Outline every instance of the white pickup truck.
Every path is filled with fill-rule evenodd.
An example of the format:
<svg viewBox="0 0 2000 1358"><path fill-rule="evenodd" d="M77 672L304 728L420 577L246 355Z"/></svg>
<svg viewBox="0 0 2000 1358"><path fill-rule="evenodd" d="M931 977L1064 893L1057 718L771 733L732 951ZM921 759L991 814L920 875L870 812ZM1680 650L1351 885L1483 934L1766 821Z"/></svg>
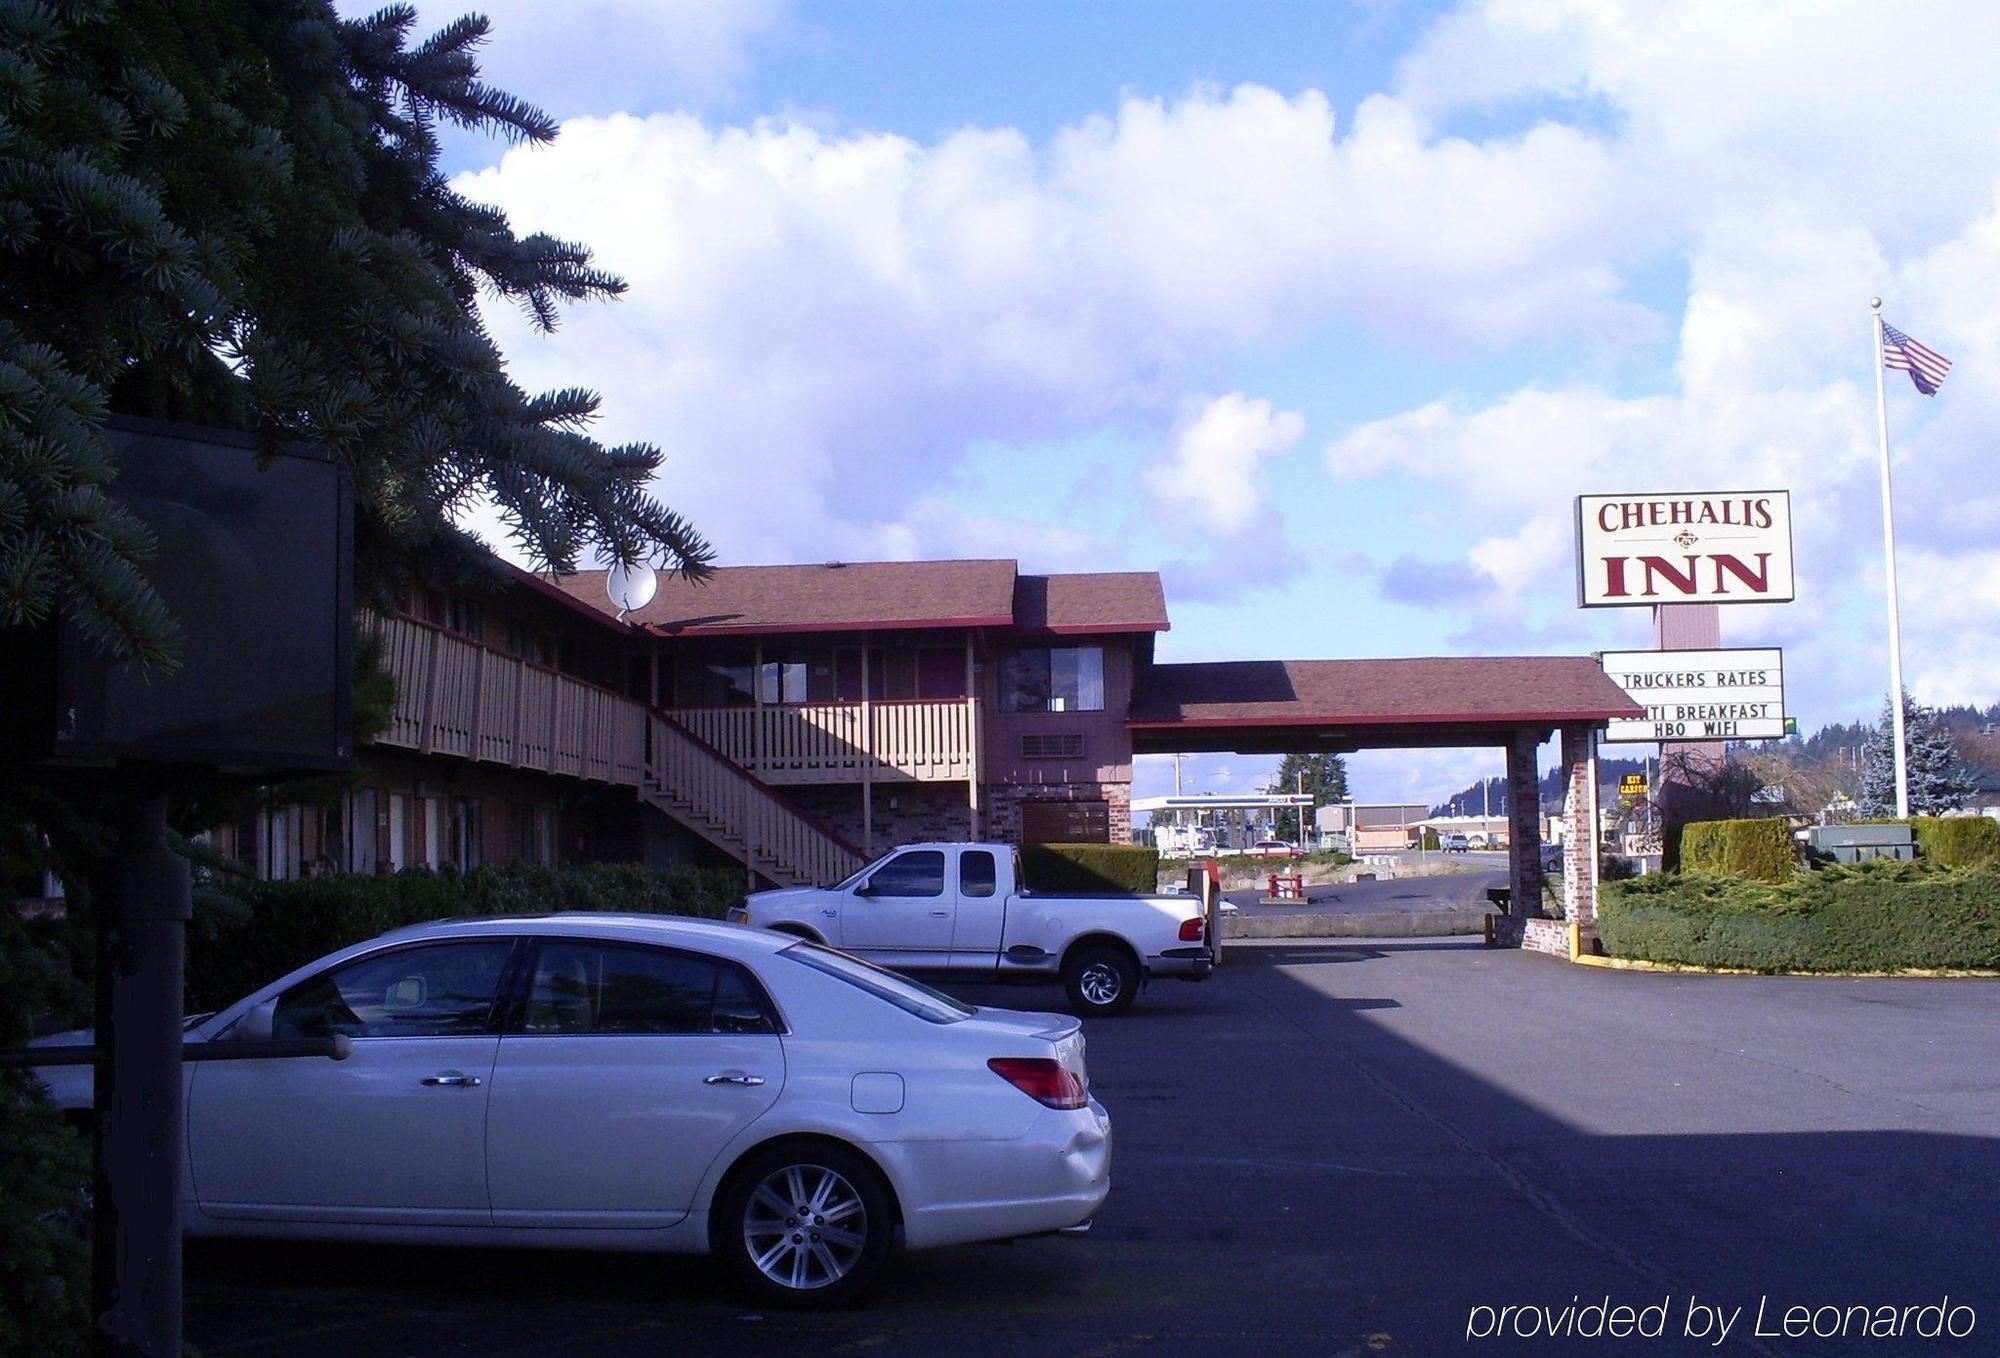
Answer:
<svg viewBox="0 0 2000 1358"><path fill-rule="evenodd" d="M1200 904L1191 896L1046 894L1022 887L1019 854L1011 845L994 843L919 843L894 850L834 887L782 889L753 893L729 916L733 921L804 936L899 970L952 972L990 978L1061 979L1073 1010L1087 1017L1122 1013L1148 976L1204 980L1214 966Z"/></svg>

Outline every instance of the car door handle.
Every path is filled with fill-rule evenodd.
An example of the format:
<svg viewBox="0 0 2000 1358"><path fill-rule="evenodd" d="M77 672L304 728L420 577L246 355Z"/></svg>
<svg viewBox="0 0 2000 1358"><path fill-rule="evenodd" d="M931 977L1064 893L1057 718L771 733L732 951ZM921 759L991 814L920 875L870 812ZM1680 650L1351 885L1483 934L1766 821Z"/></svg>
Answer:
<svg viewBox="0 0 2000 1358"><path fill-rule="evenodd" d="M761 1086L767 1083L763 1077L736 1072L726 1072L705 1077L703 1083L710 1086L721 1085Z"/></svg>
<svg viewBox="0 0 2000 1358"><path fill-rule="evenodd" d="M940 909L929 912L932 918L949 918L951 911Z"/></svg>
<svg viewBox="0 0 2000 1358"><path fill-rule="evenodd" d="M421 1082L424 1086L441 1087L473 1087L481 1084L480 1078L453 1071L449 1071L425 1078Z"/></svg>

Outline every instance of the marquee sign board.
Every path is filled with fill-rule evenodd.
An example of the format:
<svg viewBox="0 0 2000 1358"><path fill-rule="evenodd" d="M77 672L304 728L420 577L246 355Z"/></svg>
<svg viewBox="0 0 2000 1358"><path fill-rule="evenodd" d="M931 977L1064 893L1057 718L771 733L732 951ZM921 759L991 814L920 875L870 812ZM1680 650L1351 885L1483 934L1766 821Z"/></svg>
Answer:
<svg viewBox="0 0 2000 1358"><path fill-rule="evenodd" d="M1645 774L1626 774L1621 777L1618 791L1621 798L1644 798L1648 789L1647 780Z"/></svg>
<svg viewBox="0 0 2000 1358"><path fill-rule="evenodd" d="M1609 743L1665 741L1715 741L1782 738L1785 733L1782 652L1777 648L1607 652L1600 657L1606 674L1647 710L1645 719L1612 719L1603 738Z"/></svg>
<svg viewBox="0 0 2000 1358"><path fill-rule="evenodd" d="M1577 497L1578 601L1585 608L1691 603L1790 602L1795 596L1789 491L1679 493L1652 495L1586 495Z"/></svg>

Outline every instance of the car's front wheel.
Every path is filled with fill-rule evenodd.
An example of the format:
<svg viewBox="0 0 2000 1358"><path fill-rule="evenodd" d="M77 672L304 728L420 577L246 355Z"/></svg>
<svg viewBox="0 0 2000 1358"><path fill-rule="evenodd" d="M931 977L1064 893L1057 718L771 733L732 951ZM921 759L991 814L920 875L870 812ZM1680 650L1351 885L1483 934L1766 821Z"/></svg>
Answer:
<svg viewBox="0 0 2000 1358"><path fill-rule="evenodd" d="M895 1212L877 1168L857 1152L830 1142L771 1147L741 1167L718 1202L714 1246L742 1291L766 1304L807 1307L837 1307L857 1299L874 1283L884 1267L893 1244Z"/></svg>
<svg viewBox="0 0 2000 1358"><path fill-rule="evenodd" d="M1121 1013L1132 1004L1138 990L1139 971L1132 957L1121 948L1103 945L1079 948L1066 959L1063 971L1063 982L1072 1011L1084 1017L1108 1017Z"/></svg>

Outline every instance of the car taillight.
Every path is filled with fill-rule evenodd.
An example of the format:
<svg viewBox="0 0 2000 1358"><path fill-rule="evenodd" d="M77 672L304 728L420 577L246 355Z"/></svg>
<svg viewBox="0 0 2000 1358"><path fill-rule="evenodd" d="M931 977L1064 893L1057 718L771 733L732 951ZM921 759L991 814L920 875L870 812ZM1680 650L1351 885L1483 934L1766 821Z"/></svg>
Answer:
<svg viewBox="0 0 2000 1358"><path fill-rule="evenodd" d="M1205 921L1199 915L1192 918L1182 921L1179 927L1178 936L1181 941L1192 942L1199 942L1204 936Z"/></svg>
<svg viewBox="0 0 2000 1358"><path fill-rule="evenodd" d="M1069 1110L1085 1108L1088 1096L1081 1080L1059 1061L1049 1058L993 1058L988 1061L989 1068L1035 1100L1051 1108Z"/></svg>

